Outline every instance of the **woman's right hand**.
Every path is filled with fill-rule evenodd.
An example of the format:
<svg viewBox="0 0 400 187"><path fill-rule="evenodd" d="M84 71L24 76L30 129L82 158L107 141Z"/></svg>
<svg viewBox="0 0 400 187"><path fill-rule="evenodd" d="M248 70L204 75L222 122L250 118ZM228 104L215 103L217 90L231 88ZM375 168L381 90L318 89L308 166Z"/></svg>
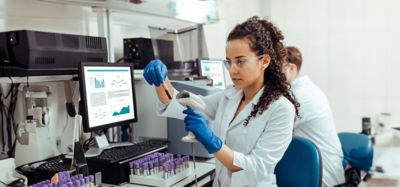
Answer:
<svg viewBox="0 0 400 187"><path fill-rule="evenodd" d="M157 87L161 85L165 80L167 76L168 72L166 67L164 63L160 60L156 59L157 60L153 60L148 64L147 65L144 70L143 75L148 84L157 86Z"/></svg>

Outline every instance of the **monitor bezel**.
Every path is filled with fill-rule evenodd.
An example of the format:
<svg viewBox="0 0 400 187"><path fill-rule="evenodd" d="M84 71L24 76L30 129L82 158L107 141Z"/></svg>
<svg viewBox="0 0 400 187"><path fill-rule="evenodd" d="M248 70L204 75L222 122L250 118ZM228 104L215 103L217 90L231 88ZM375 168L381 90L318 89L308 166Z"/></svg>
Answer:
<svg viewBox="0 0 400 187"><path fill-rule="evenodd" d="M92 132L100 130L109 129L107 128L119 126L129 123L137 122L138 120L138 115L136 97L135 87L134 80L134 75L133 77L134 71L133 64L131 63L110 63L88 62L81 62L79 65L78 72L79 86L80 90L81 104L79 105L82 109L80 113L82 117L82 124L84 132ZM89 122L88 112L87 99L85 92L82 90L86 90L86 87L84 73L84 67L88 67L89 66L108 67L115 66L126 67L130 67L131 71L131 76L132 92L134 112L134 119L130 119L107 124L94 127L90 127Z"/></svg>
<svg viewBox="0 0 400 187"><path fill-rule="evenodd" d="M225 66L223 60L224 62L224 59L216 58L199 58L201 59L197 59L198 73L199 76L204 76L202 70L202 66L201 61L203 60L216 61L220 61L222 64L223 73L222 71L223 76L224 84L225 89L227 87L226 78ZM217 88L217 87L212 86L212 87ZM220 89L219 87L218 89ZM213 81L214 83L214 80Z"/></svg>

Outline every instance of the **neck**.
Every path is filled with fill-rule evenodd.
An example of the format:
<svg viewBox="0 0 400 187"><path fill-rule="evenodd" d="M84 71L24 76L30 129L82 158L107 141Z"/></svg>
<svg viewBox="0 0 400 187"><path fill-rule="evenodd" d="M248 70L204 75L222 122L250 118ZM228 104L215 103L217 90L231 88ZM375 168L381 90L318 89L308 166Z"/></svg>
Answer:
<svg viewBox="0 0 400 187"><path fill-rule="evenodd" d="M262 78L262 80L257 82L253 85L248 87L248 88L243 89L244 97L244 101L249 101L253 99L253 98L264 85L264 81Z"/></svg>

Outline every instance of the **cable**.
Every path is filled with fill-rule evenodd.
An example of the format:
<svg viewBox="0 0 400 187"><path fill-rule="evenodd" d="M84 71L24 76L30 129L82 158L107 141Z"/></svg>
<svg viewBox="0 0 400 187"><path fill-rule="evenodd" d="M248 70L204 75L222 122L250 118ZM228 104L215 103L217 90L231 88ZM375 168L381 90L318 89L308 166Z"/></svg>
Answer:
<svg viewBox="0 0 400 187"><path fill-rule="evenodd" d="M194 147L194 143L193 142L191 143L192 151L193 162L194 170L195 182L195 186L197 187L197 182L198 184L197 179L196 169L195 154Z"/></svg>
<svg viewBox="0 0 400 187"><path fill-rule="evenodd" d="M126 59L126 57L122 57L118 59L115 63L120 63L121 61Z"/></svg>
<svg viewBox="0 0 400 187"><path fill-rule="evenodd" d="M14 157L15 152L17 130L18 124L15 123L14 116L15 111L18 97L18 88L20 84L21 83L17 83L15 84L13 83L12 85L13 89L11 95L10 102L8 110L8 122L9 120L8 127L10 128L9 135L9 147L8 156L10 157ZM12 140L11 129L11 127L14 131L14 136L15 134L14 140Z"/></svg>
<svg viewBox="0 0 400 187"><path fill-rule="evenodd" d="M11 122L12 124L11 118L12 114L11 113L11 106L13 99L14 88L14 84L11 84L10 90L11 92L11 97L8 106L8 110L7 112L8 116L6 116L6 121L7 129L6 127L8 137L7 138L8 154L9 157L11 157L11 153L12 143L12 139L11 126L12 128Z"/></svg>
<svg viewBox="0 0 400 187"><path fill-rule="evenodd" d="M0 115L1 121L0 121L1 123L0 128L2 136L2 153L6 152L5 151L5 140L6 142L5 138L4 125L4 114L3 107L4 109L3 104L4 106L3 99L3 91L1 85L0 86Z"/></svg>
<svg viewBox="0 0 400 187"><path fill-rule="evenodd" d="M1 183L6 186L8 186L8 184L4 183L6 182L0 181L0 183Z"/></svg>
<svg viewBox="0 0 400 187"><path fill-rule="evenodd" d="M19 83L15 84L12 78L8 77L11 81L11 85L6 95L3 95L3 90L0 90L1 91L0 98L0 104L1 120L2 126L1 124L2 138L3 152L5 152L5 147L7 146L8 148L8 152L7 150L8 157L12 157L14 155L13 152L14 151L16 142L16 137L13 142L13 137L12 132L12 130L16 136L17 132L17 125L15 124L14 115L13 115L15 111L18 97L18 88L20 84ZM9 98L8 107L6 103ZM4 123L5 121L5 125L4 127ZM6 127L6 129L3 128ZM6 137L7 134L7 139Z"/></svg>

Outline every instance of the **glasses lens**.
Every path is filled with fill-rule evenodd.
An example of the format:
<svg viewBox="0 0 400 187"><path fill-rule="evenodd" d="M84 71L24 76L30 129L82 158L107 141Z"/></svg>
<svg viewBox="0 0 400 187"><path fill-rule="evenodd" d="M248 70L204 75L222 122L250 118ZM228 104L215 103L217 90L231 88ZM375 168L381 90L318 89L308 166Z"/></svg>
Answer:
<svg viewBox="0 0 400 187"><path fill-rule="evenodd" d="M242 68L246 66L246 64L248 64L250 62L254 63L255 62L258 60L260 60L266 55L262 55L258 56L248 57L244 57L234 60L233 62L238 68ZM230 69L232 65L232 62L228 61L229 60L224 60L224 64L227 69Z"/></svg>
<svg viewBox="0 0 400 187"><path fill-rule="evenodd" d="M230 61L226 60L223 61L226 68L229 69L230 69Z"/></svg>

